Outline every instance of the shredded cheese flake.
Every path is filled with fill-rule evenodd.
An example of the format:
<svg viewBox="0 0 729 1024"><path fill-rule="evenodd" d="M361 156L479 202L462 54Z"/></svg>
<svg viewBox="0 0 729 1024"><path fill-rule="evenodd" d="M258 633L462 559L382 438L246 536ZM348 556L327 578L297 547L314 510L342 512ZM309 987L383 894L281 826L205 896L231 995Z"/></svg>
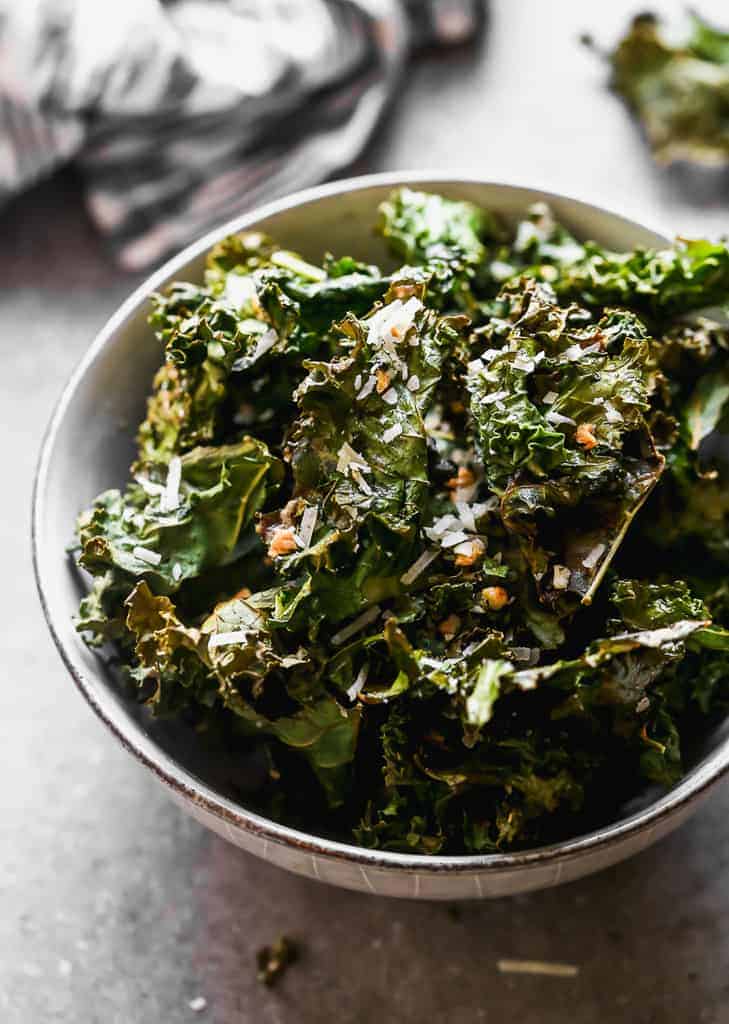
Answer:
<svg viewBox="0 0 729 1024"><path fill-rule="evenodd" d="M589 570L596 566L606 549L606 544L600 543L593 547L589 553L582 560L582 565Z"/></svg>
<svg viewBox="0 0 729 1024"><path fill-rule="evenodd" d="M234 631L215 633L211 635L208 644L208 649L214 649L219 647L236 645L237 644L246 644L248 641L249 631L244 629Z"/></svg>
<svg viewBox="0 0 729 1024"><path fill-rule="evenodd" d="M454 531L445 534L441 539L440 543L442 548L447 549L453 548L465 541L470 540L468 534L463 531Z"/></svg>
<svg viewBox="0 0 729 1024"><path fill-rule="evenodd" d="M389 388L382 396L383 401L387 404L391 406L397 405L398 398L396 390L393 388Z"/></svg>
<svg viewBox="0 0 729 1024"><path fill-rule="evenodd" d="M409 568L400 578L401 583L405 586L411 585L440 554L438 549L424 550L413 564Z"/></svg>
<svg viewBox="0 0 729 1024"><path fill-rule="evenodd" d="M465 529L470 532L475 533L477 532L474 510L476 506L471 507L467 502L459 501L455 503L459 518Z"/></svg>
<svg viewBox="0 0 729 1024"><path fill-rule="evenodd" d="M167 512L175 510L179 505L179 491L181 480L181 460L179 456L173 456L170 460L165 488L160 501L160 507L162 511Z"/></svg>
<svg viewBox="0 0 729 1024"><path fill-rule="evenodd" d="M135 546L132 551L133 556L139 560L154 566L158 566L162 560L161 554L145 547L139 546Z"/></svg>
<svg viewBox="0 0 729 1024"><path fill-rule="evenodd" d="M571 576L571 572L569 568L563 565L555 564L553 568L553 585L555 589L566 589L569 585Z"/></svg>
<svg viewBox="0 0 729 1024"><path fill-rule="evenodd" d="M369 668L369 664L365 663L360 669L351 687L348 688L346 692L350 700L355 700L356 698L362 690L367 680Z"/></svg>
<svg viewBox="0 0 729 1024"><path fill-rule="evenodd" d="M331 637L331 643L335 646L339 646L352 636L364 629L374 621L381 614L381 609L379 605L375 605L363 612L348 625L340 630Z"/></svg>
<svg viewBox="0 0 729 1024"><path fill-rule="evenodd" d="M376 379L374 376L370 376L358 392L355 398L359 401L362 401L370 395L375 389L376 383Z"/></svg>
<svg viewBox="0 0 729 1024"><path fill-rule="evenodd" d="M298 535L302 546L305 550L310 546L318 515L318 508L315 506L307 506L302 515Z"/></svg>
<svg viewBox="0 0 729 1024"><path fill-rule="evenodd" d="M399 424L395 424L383 432L382 439L387 445L396 438L402 434L403 430L402 426Z"/></svg>

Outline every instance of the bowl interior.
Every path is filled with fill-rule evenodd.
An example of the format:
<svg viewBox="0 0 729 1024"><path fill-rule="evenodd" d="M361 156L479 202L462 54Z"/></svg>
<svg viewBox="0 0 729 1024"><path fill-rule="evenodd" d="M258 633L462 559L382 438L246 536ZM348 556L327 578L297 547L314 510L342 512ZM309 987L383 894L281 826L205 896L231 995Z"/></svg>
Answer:
<svg viewBox="0 0 729 1024"><path fill-rule="evenodd" d="M327 251L382 264L388 262L382 242L373 233L377 206L397 183L394 176L387 181L352 188L342 184L306 193L293 205L273 204L258 215L247 215L208 236L165 265L126 302L97 337L65 391L46 440L38 476L35 512L35 550L37 570L46 612L61 653L87 698L122 740L153 763L160 748L168 756L167 771L172 770L189 792L198 780L224 798L231 796L230 777L244 787L247 774L254 785L255 767L225 763L205 752L183 726L157 723L121 693L101 659L87 649L73 629L73 618L86 583L66 553L77 514L103 489L124 485L133 453L133 440L154 372L161 360L161 350L146 322L148 294L173 279L201 279L205 251L217 239L235 229L257 227L275 236L282 245L315 260ZM469 199L493 210L507 221L515 221L532 201L548 200L558 218L580 239L593 239L617 250L665 243L666 239L632 222L580 202L534 190L468 181L419 181L417 185L452 197ZM694 766L717 749L727 735L726 727L714 730L693 756Z"/></svg>

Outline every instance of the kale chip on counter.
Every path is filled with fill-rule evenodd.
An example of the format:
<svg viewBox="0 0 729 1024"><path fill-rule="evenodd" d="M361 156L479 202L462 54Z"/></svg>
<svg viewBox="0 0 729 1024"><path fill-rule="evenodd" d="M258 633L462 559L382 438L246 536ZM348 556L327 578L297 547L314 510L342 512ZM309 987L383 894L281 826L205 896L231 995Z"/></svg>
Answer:
<svg viewBox="0 0 729 1024"><path fill-rule="evenodd" d="M691 14L689 27L680 41L672 41L656 16L642 13L634 19L627 33L610 56L613 87L622 96L638 118L657 161L665 165L678 161L707 166L726 166L729 161L729 33L711 26L695 14Z"/></svg>
<svg viewBox="0 0 729 1024"><path fill-rule="evenodd" d="M379 849L451 854L519 849L557 840L607 820L645 786L672 786L685 771L687 747L729 706L729 468L722 436L729 425L729 329L722 307L729 298L729 250L721 244L690 240L659 251L613 252L574 237L539 203L510 225L469 203L403 188L380 208L379 232L402 266L389 273L345 255L314 265L255 231L227 239L211 250L203 283L175 283L152 299L151 324L167 355L154 380L127 487L103 493L78 520L79 563L93 578L76 624L91 645L113 645L129 684L155 715L175 716L227 757L255 759L260 784L240 797L275 819Z"/></svg>

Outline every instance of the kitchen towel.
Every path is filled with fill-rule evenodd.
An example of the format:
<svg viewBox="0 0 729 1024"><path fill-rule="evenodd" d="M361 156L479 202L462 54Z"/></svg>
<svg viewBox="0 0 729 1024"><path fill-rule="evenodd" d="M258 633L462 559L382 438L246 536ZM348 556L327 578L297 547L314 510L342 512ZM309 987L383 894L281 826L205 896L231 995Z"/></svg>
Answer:
<svg viewBox="0 0 729 1024"><path fill-rule="evenodd" d="M394 94L406 61L417 47L466 42L480 27L483 0L126 0L121 4L93 0L0 0L0 202L70 160L83 174L90 217L109 240L120 265L132 269L145 268L217 223L265 200L326 179L357 158Z"/></svg>

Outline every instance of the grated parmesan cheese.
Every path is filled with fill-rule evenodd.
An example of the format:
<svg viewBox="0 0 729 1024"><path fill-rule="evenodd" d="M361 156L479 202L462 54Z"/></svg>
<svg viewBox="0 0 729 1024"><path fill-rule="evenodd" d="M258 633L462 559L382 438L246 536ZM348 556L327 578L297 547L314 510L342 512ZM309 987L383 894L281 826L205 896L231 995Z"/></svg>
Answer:
<svg viewBox="0 0 729 1024"><path fill-rule="evenodd" d="M352 466L357 467L362 471L367 472L371 469L364 459L348 442L344 442L341 446L338 452L337 472L346 475Z"/></svg>
<svg viewBox="0 0 729 1024"><path fill-rule="evenodd" d="M470 541L468 534L461 530L446 533L441 540L441 547L445 549L455 548L458 545L465 541Z"/></svg>
<svg viewBox="0 0 729 1024"><path fill-rule="evenodd" d="M403 431L402 426L398 424L395 424L383 432L382 439L387 445L396 438L401 435Z"/></svg>
<svg viewBox="0 0 729 1024"><path fill-rule="evenodd" d="M563 565L555 564L553 568L553 585L555 589L566 589L569 584L571 576L571 572L569 568Z"/></svg>
<svg viewBox="0 0 729 1024"><path fill-rule="evenodd" d="M366 496L370 496L373 492L371 487L367 482L362 474L363 470L361 467L353 466L350 471L352 477L358 485L361 490Z"/></svg>
<svg viewBox="0 0 729 1024"><path fill-rule="evenodd" d="M391 406L397 405L398 398L397 393L394 388L389 388L382 396L383 401L387 404Z"/></svg>
<svg viewBox="0 0 729 1024"><path fill-rule="evenodd" d="M554 425L575 425L575 420L569 417L563 415L553 410L551 410L546 413L545 418L548 422Z"/></svg>
<svg viewBox="0 0 729 1024"><path fill-rule="evenodd" d="M248 640L249 631L243 629L234 631L215 633L211 635L208 644L208 649L214 649L219 647L236 645L237 644L246 644Z"/></svg>
<svg viewBox="0 0 729 1024"><path fill-rule="evenodd" d="M132 551L133 556L139 560L151 565L155 566L159 565L162 560L161 554L145 547L139 546L135 546Z"/></svg>
<svg viewBox="0 0 729 1024"><path fill-rule="evenodd" d="M615 423L622 422L623 417L619 411L609 402L605 402L605 417L608 423Z"/></svg>
<svg viewBox="0 0 729 1024"><path fill-rule="evenodd" d="M420 381L417 375L413 374L407 382L408 391L409 390L412 392L417 392L420 386Z"/></svg>
<svg viewBox="0 0 729 1024"><path fill-rule="evenodd" d="M481 402L485 405L488 405L501 402L504 398L508 397L508 392L502 389L501 391L493 392L483 397Z"/></svg>
<svg viewBox="0 0 729 1024"><path fill-rule="evenodd" d="M579 967L571 964L539 961L523 960L499 959L497 963L497 968L500 973L511 973L541 975L575 978L579 973Z"/></svg>
<svg viewBox="0 0 729 1024"><path fill-rule="evenodd" d="M173 565L172 572L172 577L176 582L180 580L183 574L183 570L181 564L177 562Z"/></svg>
<svg viewBox="0 0 729 1024"><path fill-rule="evenodd" d="M438 557L440 553L438 549L433 549L422 552L421 554L405 573L400 577L400 581L403 585L408 586L413 583L432 562Z"/></svg>
<svg viewBox="0 0 729 1024"><path fill-rule="evenodd" d="M374 391L376 384L376 379L374 376L370 376L358 392L355 398L359 401L362 401L370 395Z"/></svg>
<svg viewBox="0 0 729 1024"><path fill-rule="evenodd" d="M550 405L553 404L558 397L558 392L551 390L545 394L542 400L544 404Z"/></svg>
<svg viewBox="0 0 729 1024"><path fill-rule="evenodd" d="M591 550L582 560L582 565L589 570L596 566L606 549L606 545L602 543L598 543Z"/></svg>
<svg viewBox="0 0 729 1024"><path fill-rule="evenodd" d="M370 624L380 615L381 609L379 605L375 605L365 611L357 617L347 626L340 630L331 637L331 643L335 646L339 646L352 636L364 629Z"/></svg>
<svg viewBox="0 0 729 1024"><path fill-rule="evenodd" d="M225 288L221 298L237 308L250 304L254 306L258 304L258 297L254 281L250 276L233 273L229 273L226 278Z"/></svg>
<svg viewBox="0 0 729 1024"><path fill-rule="evenodd" d="M306 549L310 546L318 515L318 506L307 506L302 515L298 535L302 547Z"/></svg>
<svg viewBox="0 0 729 1024"><path fill-rule="evenodd" d="M350 700L355 700L363 688L366 682L369 669L369 664L365 663L360 669L351 687L348 688L346 692Z"/></svg>
<svg viewBox="0 0 729 1024"><path fill-rule="evenodd" d="M473 509L467 502L459 501L455 503L459 518L466 530L473 533L477 532L476 522Z"/></svg>
<svg viewBox="0 0 729 1024"><path fill-rule="evenodd" d="M160 509L165 512L169 512L175 510L179 505L179 491L181 480L181 460L179 456L173 456L169 461L168 471L165 489L160 500Z"/></svg>

